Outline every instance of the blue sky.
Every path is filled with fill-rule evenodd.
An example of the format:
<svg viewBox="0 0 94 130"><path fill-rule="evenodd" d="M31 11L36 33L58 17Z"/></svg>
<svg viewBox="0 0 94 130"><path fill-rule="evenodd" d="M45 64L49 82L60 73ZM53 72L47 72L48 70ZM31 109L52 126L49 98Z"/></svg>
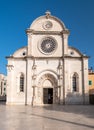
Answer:
<svg viewBox="0 0 94 130"><path fill-rule="evenodd" d="M46 10L52 11L51 12L51 14L57 17L63 21L65 25L70 31L69 42L68 42L70 46L72 46L78 49L83 53L88 54L86 55L90 56L89 63L89 67L91 67L91 65L94 69L94 0L0 0L0 73L2 73L6 74L6 69L7 61L5 57L13 54L16 50L20 48L20 47L27 46L27 37L25 31L35 19L36 18L40 16L45 14Z"/></svg>

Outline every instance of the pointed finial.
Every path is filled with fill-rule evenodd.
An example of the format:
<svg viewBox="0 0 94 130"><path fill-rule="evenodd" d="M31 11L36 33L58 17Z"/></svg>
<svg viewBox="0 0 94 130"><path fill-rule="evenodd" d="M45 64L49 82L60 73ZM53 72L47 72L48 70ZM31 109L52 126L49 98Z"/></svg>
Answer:
<svg viewBox="0 0 94 130"><path fill-rule="evenodd" d="M49 17L51 14L51 12L47 10L45 13L46 14L46 18L50 18Z"/></svg>
<svg viewBox="0 0 94 130"><path fill-rule="evenodd" d="M46 15L50 15L51 13L48 9L45 13Z"/></svg>

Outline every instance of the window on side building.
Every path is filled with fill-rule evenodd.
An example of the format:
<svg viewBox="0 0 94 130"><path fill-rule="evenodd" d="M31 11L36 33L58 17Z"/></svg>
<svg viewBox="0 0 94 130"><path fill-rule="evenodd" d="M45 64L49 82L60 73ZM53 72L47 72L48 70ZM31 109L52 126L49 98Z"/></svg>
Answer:
<svg viewBox="0 0 94 130"><path fill-rule="evenodd" d="M89 85L92 85L92 81L90 79L89 81Z"/></svg>

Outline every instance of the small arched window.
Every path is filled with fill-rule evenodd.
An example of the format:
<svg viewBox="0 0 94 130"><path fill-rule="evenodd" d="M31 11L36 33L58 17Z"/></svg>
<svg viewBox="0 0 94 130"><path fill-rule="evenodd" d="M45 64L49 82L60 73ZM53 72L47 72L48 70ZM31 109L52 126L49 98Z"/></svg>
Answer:
<svg viewBox="0 0 94 130"><path fill-rule="evenodd" d="M20 76L20 92L24 92L24 75L22 73Z"/></svg>
<svg viewBox="0 0 94 130"><path fill-rule="evenodd" d="M78 87L78 75L75 73L72 78L72 88L73 92L77 92L79 90Z"/></svg>

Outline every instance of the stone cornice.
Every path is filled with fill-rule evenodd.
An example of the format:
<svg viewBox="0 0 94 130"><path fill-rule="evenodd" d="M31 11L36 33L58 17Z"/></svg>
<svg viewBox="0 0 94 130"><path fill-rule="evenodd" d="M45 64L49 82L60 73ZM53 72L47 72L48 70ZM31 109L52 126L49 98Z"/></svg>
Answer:
<svg viewBox="0 0 94 130"><path fill-rule="evenodd" d="M86 56L82 55L81 57L71 56L66 56L68 55L64 56L64 58L69 58L74 59L72 58L78 59L87 58L88 60L89 56Z"/></svg>
<svg viewBox="0 0 94 130"><path fill-rule="evenodd" d="M83 58L87 59L91 57L82 55L81 57L72 56L64 55L66 56L56 57L44 57L46 56L42 57L44 56L40 57L28 56L22 57L18 57L8 56L6 57L7 59L20 60L33 59L68 59L66 58L73 59L83 59L81 58L85 59Z"/></svg>
<svg viewBox="0 0 94 130"><path fill-rule="evenodd" d="M7 56L6 59L17 60L15 59L20 60L25 60L27 58L25 57L19 57Z"/></svg>
<svg viewBox="0 0 94 130"><path fill-rule="evenodd" d="M31 29L27 29L26 32L27 34L31 34L31 35L35 34L36 35L58 35L69 34L70 33L69 30L56 31L36 31Z"/></svg>

